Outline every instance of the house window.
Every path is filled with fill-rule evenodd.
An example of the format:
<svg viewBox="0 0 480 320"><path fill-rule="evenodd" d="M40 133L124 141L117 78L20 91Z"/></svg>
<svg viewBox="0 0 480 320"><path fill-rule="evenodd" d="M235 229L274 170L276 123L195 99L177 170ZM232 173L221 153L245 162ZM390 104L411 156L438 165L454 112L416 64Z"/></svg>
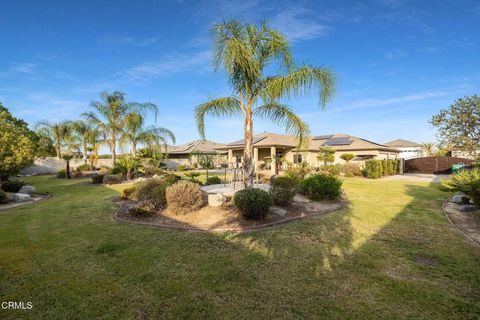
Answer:
<svg viewBox="0 0 480 320"><path fill-rule="evenodd" d="M302 155L300 154L294 154L293 157L293 163L296 164L302 163Z"/></svg>
<svg viewBox="0 0 480 320"><path fill-rule="evenodd" d="M234 162L238 163L241 163L241 156L235 156L236 161Z"/></svg>

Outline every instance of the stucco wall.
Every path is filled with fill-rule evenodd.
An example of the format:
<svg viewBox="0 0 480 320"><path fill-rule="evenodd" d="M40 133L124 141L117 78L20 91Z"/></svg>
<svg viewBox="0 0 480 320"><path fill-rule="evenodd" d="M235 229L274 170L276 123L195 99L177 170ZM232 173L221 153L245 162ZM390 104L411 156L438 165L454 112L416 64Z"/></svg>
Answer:
<svg viewBox="0 0 480 320"><path fill-rule="evenodd" d="M60 169L65 169L66 165L66 161L55 157L48 157L46 158L36 159L33 166L28 167L21 170L20 174L24 175L41 174L50 174L57 173ZM98 159L97 167L104 166L111 167L112 163L112 159ZM74 169L79 166L84 164L83 159L71 159L70 162L70 168Z"/></svg>

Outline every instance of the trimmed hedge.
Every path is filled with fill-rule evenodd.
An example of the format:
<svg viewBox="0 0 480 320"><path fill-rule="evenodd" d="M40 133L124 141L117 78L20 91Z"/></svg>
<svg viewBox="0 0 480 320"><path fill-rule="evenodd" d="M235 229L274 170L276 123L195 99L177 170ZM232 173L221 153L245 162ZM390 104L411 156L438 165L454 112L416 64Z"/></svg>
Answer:
<svg viewBox="0 0 480 320"><path fill-rule="evenodd" d="M221 184L222 182L221 178L217 176L212 176L210 177L206 180L205 186L206 185L210 185Z"/></svg>
<svg viewBox="0 0 480 320"><path fill-rule="evenodd" d="M271 180L271 186L269 190L269 193L272 198L274 204L281 206L288 206L291 202L296 194L297 184L296 180L290 177L284 176L277 176Z"/></svg>
<svg viewBox="0 0 480 320"><path fill-rule="evenodd" d="M260 189L254 188L248 188L239 191L235 193L234 198L234 203L237 208L241 211L244 218L250 220L257 220L264 219L267 214L269 209L272 204L272 199L268 192Z"/></svg>
<svg viewBox="0 0 480 320"><path fill-rule="evenodd" d="M375 179L388 175L394 175L399 173L399 160L365 160L365 166L364 173L365 177Z"/></svg>
<svg viewBox="0 0 480 320"><path fill-rule="evenodd" d="M194 211L198 210L204 205L203 196L200 185L189 181L181 181L166 188L166 200L169 208L177 214L185 214Z"/></svg>
<svg viewBox="0 0 480 320"><path fill-rule="evenodd" d="M304 180L300 184L300 193L305 195L309 198L313 200L336 199L340 197L342 193L342 186L343 182L339 178L335 176L324 174L319 174L310 177Z"/></svg>
<svg viewBox="0 0 480 320"><path fill-rule="evenodd" d="M9 199L6 193L2 190L0 190L0 204L5 204L9 202Z"/></svg>
<svg viewBox="0 0 480 320"><path fill-rule="evenodd" d="M105 175L103 178L103 184L111 185L112 184L119 184L123 182L123 176L119 174L120 175Z"/></svg>
<svg viewBox="0 0 480 320"><path fill-rule="evenodd" d="M104 176L106 175L102 174L98 174L98 172L96 175L92 175L91 178L92 183L95 184L102 184L103 182Z"/></svg>

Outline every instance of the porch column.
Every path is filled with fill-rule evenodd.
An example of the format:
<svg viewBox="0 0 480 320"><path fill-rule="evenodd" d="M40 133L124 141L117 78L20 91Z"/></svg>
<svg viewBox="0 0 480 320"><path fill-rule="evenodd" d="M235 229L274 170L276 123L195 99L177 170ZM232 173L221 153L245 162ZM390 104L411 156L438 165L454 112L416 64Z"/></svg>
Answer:
<svg viewBox="0 0 480 320"><path fill-rule="evenodd" d="M230 167L232 166L233 158L233 151L234 150L230 149L228 151L228 166Z"/></svg>
<svg viewBox="0 0 480 320"><path fill-rule="evenodd" d="M273 146L271 148L271 174L274 175L276 174L276 169L275 171L276 165L276 148L277 147Z"/></svg>
<svg viewBox="0 0 480 320"><path fill-rule="evenodd" d="M258 168L258 148L253 148L254 157L253 162L254 160L254 166L255 172Z"/></svg>

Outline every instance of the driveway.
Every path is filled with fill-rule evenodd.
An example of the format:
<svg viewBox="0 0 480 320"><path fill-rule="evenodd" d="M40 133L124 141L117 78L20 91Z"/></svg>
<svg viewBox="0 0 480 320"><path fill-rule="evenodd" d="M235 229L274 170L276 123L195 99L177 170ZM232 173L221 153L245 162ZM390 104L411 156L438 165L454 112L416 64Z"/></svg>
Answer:
<svg viewBox="0 0 480 320"><path fill-rule="evenodd" d="M381 178L381 179L385 180L396 181L405 181L426 182L438 182L442 179L448 178L451 175L446 175L422 174L406 173L402 175L397 175L389 176Z"/></svg>

